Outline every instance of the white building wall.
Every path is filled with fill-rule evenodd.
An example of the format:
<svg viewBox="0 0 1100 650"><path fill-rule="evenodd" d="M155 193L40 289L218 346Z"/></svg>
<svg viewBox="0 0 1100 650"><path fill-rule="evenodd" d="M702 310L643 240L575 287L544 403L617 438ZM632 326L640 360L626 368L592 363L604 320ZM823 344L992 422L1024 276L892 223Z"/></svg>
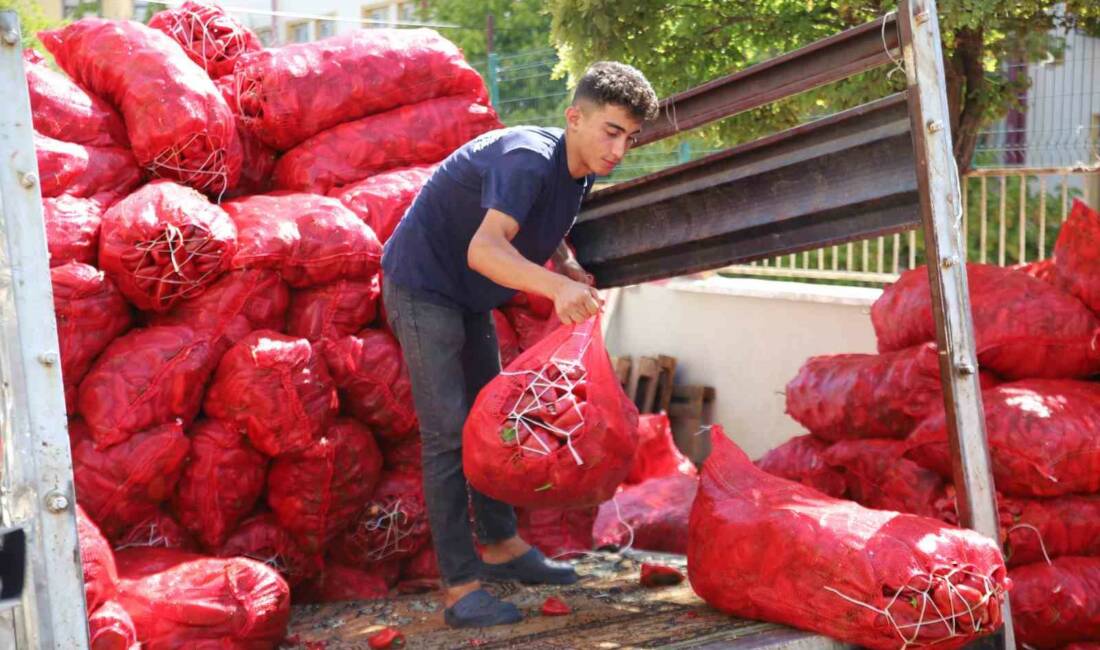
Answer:
<svg viewBox="0 0 1100 650"><path fill-rule="evenodd" d="M875 353L876 347L869 315L870 305L882 292L876 289L713 277L705 280L680 279L624 289L608 326L607 344L611 355L649 356L665 354L678 358L676 383L709 385L715 387L714 422L722 424L728 435L754 459L804 430L785 414L785 387L809 356L852 352Z"/></svg>

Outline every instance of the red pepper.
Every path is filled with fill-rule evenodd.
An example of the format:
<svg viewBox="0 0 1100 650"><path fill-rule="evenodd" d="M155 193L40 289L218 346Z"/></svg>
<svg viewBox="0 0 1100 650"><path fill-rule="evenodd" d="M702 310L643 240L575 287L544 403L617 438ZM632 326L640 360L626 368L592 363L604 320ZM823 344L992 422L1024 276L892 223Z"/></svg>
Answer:
<svg viewBox="0 0 1100 650"><path fill-rule="evenodd" d="M402 648L405 644L405 637L400 631L394 628L387 627L371 636L368 640L369 647L374 650L380 650L394 648Z"/></svg>
<svg viewBox="0 0 1100 650"><path fill-rule="evenodd" d="M544 616L560 616L569 615L572 611L568 604L556 597L551 596L546 598L542 606L541 611Z"/></svg>
<svg viewBox="0 0 1100 650"><path fill-rule="evenodd" d="M640 581L643 586L648 587L652 587L671 586L679 584L684 580L684 576L681 572L674 568L666 566L647 563L643 563L641 570L641 576Z"/></svg>
<svg viewBox="0 0 1100 650"><path fill-rule="evenodd" d="M557 417L551 424L562 431L561 435L566 435L575 427L583 423L584 419L583 408L583 404L576 404ZM580 429L572 433L574 434L579 433Z"/></svg>

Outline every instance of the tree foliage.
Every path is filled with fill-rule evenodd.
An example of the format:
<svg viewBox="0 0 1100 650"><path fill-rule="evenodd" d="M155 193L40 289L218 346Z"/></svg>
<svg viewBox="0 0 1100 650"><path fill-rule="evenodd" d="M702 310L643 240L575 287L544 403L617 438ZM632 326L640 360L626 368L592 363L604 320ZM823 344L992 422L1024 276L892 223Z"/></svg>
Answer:
<svg viewBox="0 0 1100 650"><path fill-rule="evenodd" d="M11 10L15 11L19 18L22 35L23 47L30 47L38 46L38 50L42 50L36 36L39 31L56 26L54 22L47 18L39 4L34 0L0 0L0 11L6 11Z"/></svg>
<svg viewBox="0 0 1100 650"><path fill-rule="evenodd" d="M897 6L883 0L758 0L754 2L729 2L725 0L549 0L553 40L561 53L563 69L575 77L593 60L612 59L631 63L643 71L661 96L680 91L882 16ZM1007 62L1032 62L1058 55L1064 46L1064 30L1076 26L1091 32L1100 24L1100 4L1093 0L1069 0L1061 4L1048 0L940 0L939 12L945 50L945 70L957 159L962 170L969 167L980 127L1011 109L1025 79L1015 79L1004 72ZM734 117L699 134L714 146L727 146L825 114L848 108L904 87L904 75L880 69ZM1065 12L1055 11L1056 5L1065 5Z"/></svg>

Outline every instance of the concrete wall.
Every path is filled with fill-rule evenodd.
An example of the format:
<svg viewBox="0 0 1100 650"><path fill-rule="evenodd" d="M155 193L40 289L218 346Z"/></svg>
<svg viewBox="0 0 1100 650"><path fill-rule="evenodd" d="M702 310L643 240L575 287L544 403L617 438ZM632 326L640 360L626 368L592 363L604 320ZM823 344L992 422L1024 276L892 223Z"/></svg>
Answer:
<svg viewBox="0 0 1100 650"><path fill-rule="evenodd" d="M716 277L701 280L680 279L624 289L608 326L607 345L612 355L671 355L678 359L676 383L709 385L715 387L714 421L724 426L728 435L754 459L791 437L805 432L785 414L784 388L808 357L822 354L875 351L875 342L868 309L881 290Z"/></svg>

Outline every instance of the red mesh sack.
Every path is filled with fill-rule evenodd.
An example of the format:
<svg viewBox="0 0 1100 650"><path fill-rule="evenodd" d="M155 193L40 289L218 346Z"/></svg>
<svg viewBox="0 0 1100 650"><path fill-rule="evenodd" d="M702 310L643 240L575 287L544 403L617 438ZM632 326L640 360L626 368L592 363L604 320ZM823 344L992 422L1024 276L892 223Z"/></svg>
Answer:
<svg viewBox="0 0 1100 650"><path fill-rule="evenodd" d="M210 341L186 326L156 326L132 331L111 341L79 385L78 407L99 447L120 443L135 433L179 418L186 427L195 418L202 403L203 390L216 361Z"/></svg>
<svg viewBox="0 0 1100 650"><path fill-rule="evenodd" d="M929 414L942 407L943 400L940 382L938 352L935 344L929 343L879 355L845 354L812 357L801 368L798 374L786 387L786 412L816 436L832 441L859 438L904 438ZM996 381L987 373L981 373L982 387L992 387Z"/></svg>
<svg viewBox="0 0 1100 650"><path fill-rule="evenodd" d="M326 129L372 114L435 97L463 94L486 98L486 91L481 78L463 59L459 49L435 32L427 29L373 29L356 31L326 39L265 50L240 57L234 70L239 110L245 121L268 145L283 151Z"/></svg>
<svg viewBox="0 0 1100 650"><path fill-rule="evenodd" d="M235 114L235 121L241 148L242 158L240 177L237 183L222 195L223 199L249 195L266 193L272 189L272 177L277 157L277 152L265 145L242 120L239 114ZM215 84L233 111L237 106L235 82L232 75L225 75L215 80Z"/></svg>
<svg viewBox="0 0 1100 650"><path fill-rule="evenodd" d="M222 358L206 396L204 408L207 415L224 420L245 431L253 445L263 453L272 456L304 450L320 438L335 413L337 405L336 393L324 362L305 339L290 337L268 330L258 330L241 340Z"/></svg>
<svg viewBox="0 0 1100 650"><path fill-rule="evenodd" d="M412 557L404 561L401 567L400 576L401 580L439 580L441 576L438 564L438 560L433 545L429 542L424 548Z"/></svg>
<svg viewBox="0 0 1100 650"><path fill-rule="evenodd" d="M82 421L70 419L69 430L77 499L91 519L97 522L108 539L115 539L135 525L148 519L157 513L159 505L171 496L191 444L178 423L166 424L134 435L126 441L101 451L96 449Z"/></svg>
<svg viewBox="0 0 1100 650"><path fill-rule="evenodd" d="M822 453L825 462L843 475L847 485L847 498L869 508L894 511L936 518L939 513L937 502L945 496L944 484L939 475L905 458L906 443L902 441L868 439L842 441L831 446Z"/></svg>
<svg viewBox="0 0 1100 650"><path fill-rule="evenodd" d="M290 300L288 289L277 272L263 269L228 272L197 297L177 303L169 313L151 315L150 323L154 325L186 325L216 341L222 349L230 347L253 331L263 329L281 331L285 329L286 315Z"/></svg>
<svg viewBox="0 0 1100 650"><path fill-rule="evenodd" d="M830 444L811 435L803 435L794 437L768 452L756 462L757 467L770 474L804 484L830 496L840 498L846 495L847 486L844 475L837 469L830 466L825 460L825 452Z"/></svg>
<svg viewBox="0 0 1100 650"><path fill-rule="evenodd" d="M71 263L51 269L51 282L53 290L54 308L67 407L68 412L76 412L77 388L94 361L109 343L128 329L131 323L130 308L114 284L100 271L86 264Z"/></svg>
<svg viewBox="0 0 1100 650"><path fill-rule="evenodd" d="M277 188L326 194L336 187L359 181L381 172L405 166L436 163L477 136L503 126L493 109L468 96L454 96L432 99L338 125L314 136L285 153L276 163L274 182Z"/></svg>
<svg viewBox="0 0 1100 650"><path fill-rule="evenodd" d="M118 576L113 553L110 546L97 525L88 516L78 503L76 514L77 524L77 532L84 583L87 611L92 612L114 596L117 588Z"/></svg>
<svg viewBox="0 0 1100 650"><path fill-rule="evenodd" d="M1052 564L1038 563L1013 569L1011 575L1013 586L1011 595L1012 615L1018 643L1041 649L1053 649L1074 641L1100 641L1100 558L1067 557L1054 560Z"/></svg>
<svg viewBox="0 0 1100 650"><path fill-rule="evenodd" d="M90 198L82 198L65 195L43 199L42 204L51 267L58 266L71 262L76 262L93 265L97 264L99 235L103 215L111 200L111 195L101 194Z"/></svg>
<svg viewBox="0 0 1100 650"><path fill-rule="evenodd" d="M629 471L637 445L636 416L633 425L627 411L636 412L623 393L605 350L597 317L576 326L564 326L519 357L501 374L481 390L463 428L463 467L471 486L492 498L521 507L577 508L601 503L612 496Z"/></svg>
<svg viewBox="0 0 1100 650"><path fill-rule="evenodd" d="M705 464L689 523L688 572L693 590L713 607L736 616L785 624L869 648L884 649L934 644L944 648L959 648L1001 626L1000 610L1010 584L998 546L974 531L949 527L936 520L891 512L866 509L852 502L832 499L808 487L762 472L716 427L712 452Z"/></svg>
<svg viewBox="0 0 1100 650"><path fill-rule="evenodd" d="M273 570L256 561L244 558L196 558L179 562L177 552L164 549L129 549L125 570L120 566L119 602L130 614L143 647L152 650L172 648L272 648L285 637L290 614L290 591L286 582ZM161 564L174 561L173 565L161 569Z"/></svg>
<svg viewBox="0 0 1100 650"><path fill-rule="evenodd" d="M263 50L262 44L256 35L217 5L209 2L189 0L181 5L158 12L148 22L148 26L165 33L178 43L189 58L205 70L212 79L232 73L237 59L243 54Z"/></svg>
<svg viewBox="0 0 1100 650"><path fill-rule="evenodd" d="M1071 495L1049 499L1026 499L1003 497L998 499L1006 560L1010 566L1042 562L1048 559L1066 556L1100 556L1100 495L1076 496Z"/></svg>
<svg viewBox="0 0 1100 650"><path fill-rule="evenodd" d="M268 480L267 502L281 525L292 533L307 552L320 552L328 542L350 525L355 516L364 506L379 480L382 468L382 458L370 430L353 420L341 417L325 430L324 437L302 452L282 456L273 462Z"/></svg>
<svg viewBox="0 0 1100 650"><path fill-rule="evenodd" d="M193 63L171 38L138 22L85 18L64 27L39 33L39 37L61 67L78 83L119 108L127 127L128 137L138 163L154 176L173 179L205 192L217 194L236 183L240 172L241 152L233 115L223 97L203 70ZM119 53L125 53L126 65L117 65Z"/></svg>
<svg viewBox="0 0 1100 650"><path fill-rule="evenodd" d="M675 474L681 474L694 477L698 473L693 463L683 455L674 442L669 420L666 414L646 414L639 417L638 434L638 445L630 471L624 481L625 484L637 484L649 479Z"/></svg>
<svg viewBox="0 0 1100 650"><path fill-rule="evenodd" d="M287 333L307 339L317 343L323 339L336 339L353 334L375 320L380 289L378 277L374 276L369 280L339 280L331 284L310 288L296 290L291 296L287 325Z"/></svg>
<svg viewBox="0 0 1100 650"><path fill-rule="evenodd" d="M383 244L388 240L421 188L431 176L435 169L435 165L422 165L393 170L374 175L358 182L331 190L329 195L338 199L371 227Z"/></svg>
<svg viewBox="0 0 1100 650"><path fill-rule="evenodd" d="M396 440L391 440L383 438L379 439L379 446L383 456L383 465L385 470L411 471L420 472L422 468L422 447L419 435L414 435Z"/></svg>
<svg viewBox="0 0 1100 650"><path fill-rule="evenodd" d="M341 403L347 412L363 422L382 440L399 440L415 434L418 428L407 371L398 342L390 335L381 330L365 329L357 335L326 342L321 346L328 366L341 397Z"/></svg>
<svg viewBox="0 0 1100 650"><path fill-rule="evenodd" d="M1069 380L1025 380L999 386L982 392L988 441L995 484L999 491L1010 496L1052 496L1100 491L1100 438L1095 434L1100 427L1100 384ZM949 480L952 475L951 456L947 439L946 420L942 409L929 417L910 435L907 456Z"/></svg>
<svg viewBox="0 0 1100 650"><path fill-rule="evenodd" d="M130 301L141 310L168 311L177 301L197 296L226 270L236 250L236 228L223 210L195 191L168 181L159 181L148 184L113 206L104 214L100 239L99 260L101 268L110 274Z"/></svg>
<svg viewBox="0 0 1100 650"><path fill-rule="evenodd" d="M500 361L502 367L507 367L520 353L519 339L507 318L500 310L494 309L492 312L500 353Z"/></svg>
<svg viewBox="0 0 1100 650"><path fill-rule="evenodd" d="M56 197L64 194L85 198L105 192L123 196L141 183L141 172L129 150L112 146L90 146L61 141L36 133L34 139L42 197Z"/></svg>
<svg viewBox="0 0 1100 650"><path fill-rule="evenodd" d="M206 549L211 550L221 547L240 521L252 511L265 486L267 459L253 448L243 435L216 420L203 420L196 423L188 432L191 439L191 451L188 462L184 467L173 498L173 509L182 525L192 533Z"/></svg>
<svg viewBox="0 0 1100 650"><path fill-rule="evenodd" d="M556 314L553 300L541 295L529 292L519 291L505 304L510 308L516 308L523 309L529 312L537 319L548 319ZM545 267L549 270L558 272L554 265L553 260L546 262Z"/></svg>
<svg viewBox="0 0 1100 650"><path fill-rule="evenodd" d="M152 547L174 549L185 551L198 551L198 546L185 529L168 514L159 509L154 515L133 526L126 532L116 538L115 549L120 550L128 548L147 547Z"/></svg>
<svg viewBox="0 0 1100 650"><path fill-rule="evenodd" d="M137 634L131 618L124 608L117 602L112 600L105 603L91 614L88 619L89 631L90 650L140 650L141 645L138 641Z"/></svg>
<svg viewBox="0 0 1100 650"><path fill-rule="evenodd" d="M119 115L108 103L84 90L64 75L55 71L44 63L44 58L33 49L26 49L24 53L25 70L31 106L34 128L37 132L58 140L91 146L104 147L110 146L128 148L129 144L124 123Z"/></svg>
<svg viewBox="0 0 1100 650"><path fill-rule="evenodd" d="M331 555L340 562L357 567L364 567L411 558L431 543L430 531L422 489L422 479L419 473L396 471L385 471L365 507L353 521L351 528L338 536L330 548Z"/></svg>
<svg viewBox="0 0 1100 650"><path fill-rule="evenodd" d="M639 484L625 487L611 500L601 505L594 525L593 534L596 547L611 546L680 554L687 553L688 520L698 487L698 478L681 474L672 474L645 481Z"/></svg>
<svg viewBox="0 0 1100 650"><path fill-rule="evenodd" d="M320 576L294 595L295 603L322 603L384 599L389 595L389 585L385 574L393 571L388 567L371 567L364 569L328 562Z"/></svg>
<svg viewBox="0 0 1100 650"><path fill-rule="evenodd" d="M1058 271L1056 263L1052 257L1046 259L1010 267L1065 291L1070 291L1069 285Z"/></svg>
<svg viewBox="0 0 1100 650"><path fill-rule="evenodd" d="M275 188L328 194L332 189L399 167L437 163L461 146L481 134L504 126L497 117L496 111L469 97L442 97L413 104L351 122L346 122L313 136L284 154L275 165Z"/></svg>
<svg viewBox="0 0 1100 650"><path fill-rule="evenodd" d="M337 200L308 194L278 194L247 197L229 202L224 206L239 229L239 249L232 262L233 268L272 268L281 270L285 281L293 287L307 287L327 284L340 279L367 280L379 270L382 248L372 230Z"/></svg>
<svg viewBox="0 0 1100 650"><path fill-rule="evenodd" d="M262 562L279 572L286 580L291 587L295 587L304 581L320 573L322 569L322 559L320 555L306 553L294 539L291 533L277 523L273 514L267 513L246 519L229 538L216 555L223 557L246 557Z"/></svg>
<svg viewBox="0 0 1100 650"><path fill-rule="evenodd" d="M1013 379L1035 377L1085 377L1100 370L1100 355L1094 347L1094 341L1100 322L1080 301L1040 280L1020 272L995 266L967 263L970 300L975 332L977 357L982 366L1006 378ZM882 295L872 306L871 314L880 352L899 350L935 339L927 270L924 266L903 273L897 282L885 288Z"/></svg>
<svg viewBox="0 0 1100 650"><path fill-rule="evenodd" d="M1075 199L1070 214L1061 227L1054 248L1054 265L1067 290L1082 301L1094 312L1100 312L1100 283L1095 280L1100 269L1100 213L1088 206L1079 199Z"/></svg>
<svg viewBox="0 0 1100 650"><path fill-rule="evenodd" d="M559 318L553 313L548 316L540 316L527 307L518 307L506 305L499 310L505 315L512 327L518 340L520 350L525 351L533 347L557 330L562 324Z"/></svg>
<svg viewBox="0 0 1100 650"><path fill-rule="evenodd" d="M549 508L532 509L520 508L516 510L519 535L526 541L552 559L566 559L580 556L593 549L593 528L599 508L593 506L579 509L564 510Z"/></svg>

